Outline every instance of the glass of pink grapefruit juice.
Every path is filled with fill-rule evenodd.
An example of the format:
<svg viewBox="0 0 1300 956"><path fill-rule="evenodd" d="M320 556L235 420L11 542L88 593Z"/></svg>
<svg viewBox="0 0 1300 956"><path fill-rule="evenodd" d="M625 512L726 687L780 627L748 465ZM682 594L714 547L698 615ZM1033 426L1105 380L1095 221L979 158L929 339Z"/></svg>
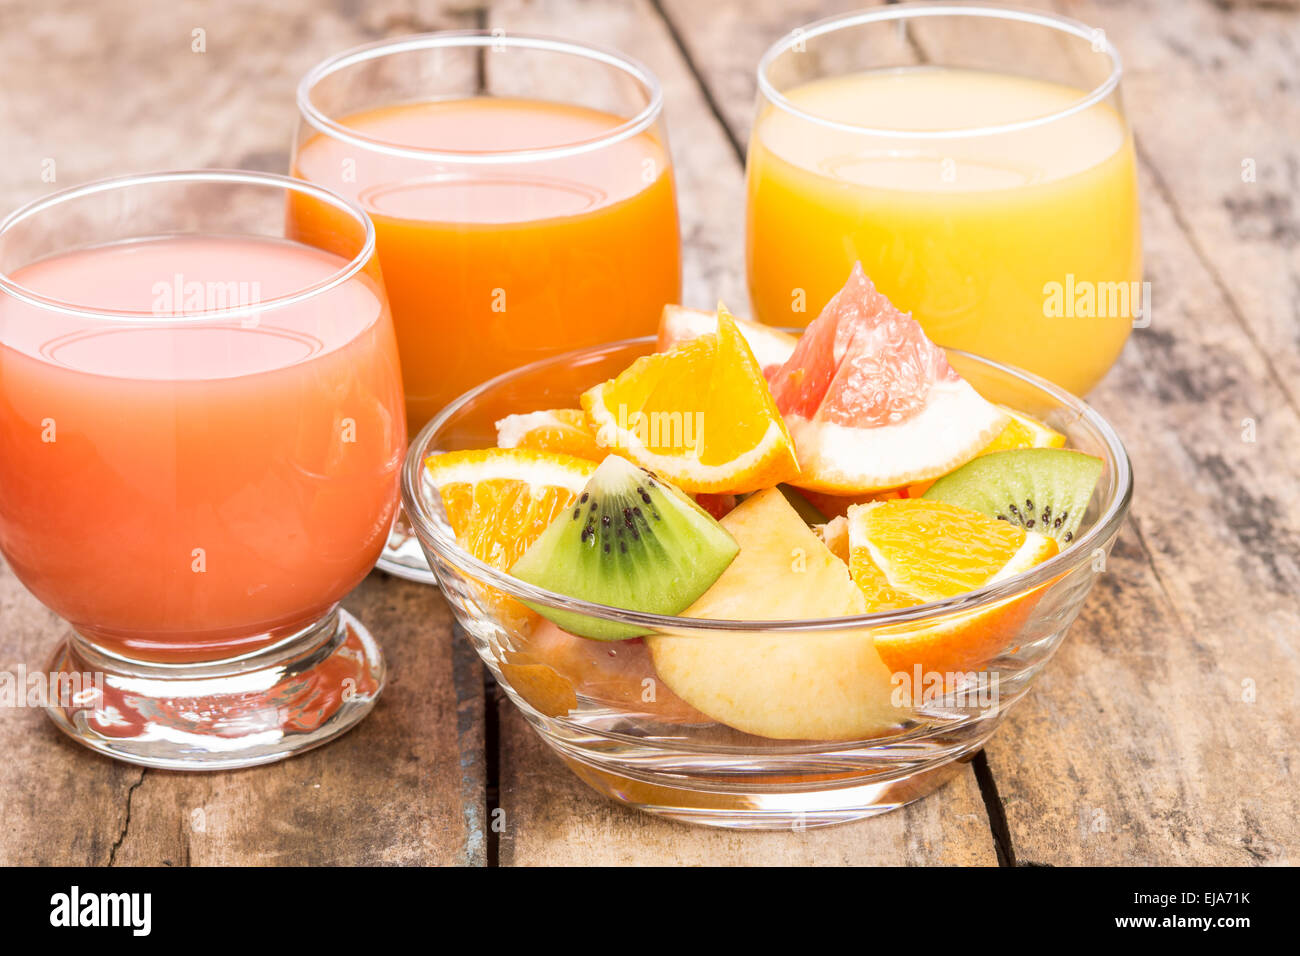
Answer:
<svg viewBox="0 0 1300 956"><path fill-rule="evenodd" d="M349 50L321 63L303 79L297 96L301 113L291 173L357 201L375 221L380 258L393 312L406 391L407 423L413 435L455 396L505 371L580 347L654 332L663 305L680 299L681 275L678 215L659 84L649 70L619 54L557 40L477 31L412 36ZM417 544L400 521L379 564L390 573L432 583L434 579ZM305 199L292 205L294 221L304 230L327 229L332 210Z"/></svg>
<svg viewBox="0 0 1300 956"><path fill-rule="evenodd" d="M177 768L231 767L266 762L331 739L365 715L380 690L385 669L377 643L338 603L373 567L393 517L406 432L396 345L369 221L357 207L319 188L286 177L206 170L122 178L63 191L19 209L0 225L0 553L31 592L72 626L50 667L52 672L102 675L93 694L49 704L59 727L92 748L141 764ZM305 198L333 210L329 233L302 234L286 216L292 202Z"/></svg>

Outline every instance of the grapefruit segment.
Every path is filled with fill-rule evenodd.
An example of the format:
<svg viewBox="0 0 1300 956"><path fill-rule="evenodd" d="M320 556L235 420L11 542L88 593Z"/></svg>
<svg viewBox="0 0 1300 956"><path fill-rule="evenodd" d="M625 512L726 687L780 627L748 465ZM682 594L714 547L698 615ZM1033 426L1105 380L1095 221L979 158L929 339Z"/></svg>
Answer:
<svg viewBox="0 0 1300 956"><path fill-rule="evenodd" d="M794 441L802 475L793 484L833 495L858 494L893 488L938 477L970 459L1007 425L1009 416L981 396L953 370L942 350L929 341L911 316L896 309L856 264L846 284L808 328L787 362L770 376L771 391Z"/></svg>

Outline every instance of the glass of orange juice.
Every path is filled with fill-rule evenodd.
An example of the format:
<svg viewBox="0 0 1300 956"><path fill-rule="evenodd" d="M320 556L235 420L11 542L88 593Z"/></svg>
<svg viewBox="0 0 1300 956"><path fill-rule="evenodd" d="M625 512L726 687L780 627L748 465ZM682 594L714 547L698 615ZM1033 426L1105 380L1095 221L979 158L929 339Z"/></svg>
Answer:
<svg viewBox="0 0 1300 956"><path fill-rule="evenodd" d="M396 342L375 254L373 227L360 209L322 189L287 177L232 171L192 171L124 177L65 190L29 204L0 222L0 551L20 582L72 627L47 671L30 684L58 727L85 745L132 763L174 769L216 769L266 763L327 741L351 727L370 710L384 682L383 656L370 633L338 604L372 569L394 514L406 433ZM334 229L325 243L304 240L285 219L291 202L306 198L332 209Z"/></svg>
<svg viewBox="0 0 1300 956"><path fill-rule="evenodd" d="M1141 248L1134 147L1120 99L1121 60L1103 32L1055 15L982 6L913 6L904 4L815 23L789 33L766 52L758 68L759 96L747 161L747 271L755 315L767 324L802 326L815 317L858 260L882 292L916 317L934 341L1027 368L1079 394L1089 391L1114 363L1132 327L1148 321L1151 297L1141 279Z"/></svg>
<svg viewBox="0 0 1300 956"><path fill-rule="evenodd" d="M407 424L413 434L458 394L507 370L574 348L653 332L663 305L680 297L680 239L672 171L663 122L660 86L649 70L619 54L557 40L480 31L418 35L350 50L318 64L300 83L300 117L291 173L355 199L374 219L380 260L392 307L406 392ZM399 518L379 566L403 577L434 582L423 555ZM306 233L329 232L330 209L303 201L292 212Z"/></svg>

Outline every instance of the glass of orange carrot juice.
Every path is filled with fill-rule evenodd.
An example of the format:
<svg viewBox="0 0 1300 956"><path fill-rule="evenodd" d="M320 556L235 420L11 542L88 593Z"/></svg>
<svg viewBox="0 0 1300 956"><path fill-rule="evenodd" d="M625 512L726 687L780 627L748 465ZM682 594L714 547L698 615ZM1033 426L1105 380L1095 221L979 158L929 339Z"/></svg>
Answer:
<svg viewBox="0 0 1300 956"><path fill-rule="evenodd" d="M356 200L374 219L382 268L392 306L406 391L407 424L413 435L453 398L500 373L556 353L653 332L662 307L680 297L680 241L673 175L663 123L661 89L648 69L618 54L558 40L479 31L420 35L364 46L327 59L303 78L298 93L300 116L291 173ZM378 565L394 574L431 583L435 580L414 538L399 518ZM303 228L319 229L333 213L306 201L295 206L294 215Z"/></svg>
<svg viewBox="0 0 1300 956"><path fill-rule="evenodd" d="M1141 280L1141 248L1134 145L1120 100L1120 59L1103 32L1056 15L983 6L903 4L814 23L789 33L766 52L758 68L759 98L747 160L747 271L756 317L774 325L807 325L844 281L856 260L888 298L911 311L936 343L978 353L1035 372L1079 394L1089 391L1114 363L1132 328L1149 320L1151 296Z"/></svg>
<svg viewBox="0 0 1300 956"><path fill-rule="evenodd" d="M269 762L325 742L353 726L370 710L384 682L384 658L370 633L338 604L375 564L393 516L406 431L395 336L374 250L373 227L360 209L318 187L282 176L230 171L192 171L127 177L64 190L27 205L0 222L0 554L31 593L70 625L44 676L29 684L58 726L86 746L136 764L175 769L217 769ZM333 210L330 232L303 236L286 217L291 204L304 198Z"/></svg>

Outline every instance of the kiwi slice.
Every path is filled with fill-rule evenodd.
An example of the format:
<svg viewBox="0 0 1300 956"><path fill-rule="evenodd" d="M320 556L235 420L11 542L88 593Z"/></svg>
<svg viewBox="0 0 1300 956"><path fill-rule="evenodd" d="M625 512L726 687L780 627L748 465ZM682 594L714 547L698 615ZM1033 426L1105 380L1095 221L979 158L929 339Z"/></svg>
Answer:
<svg viewBox="0 0 1300 956"><path fill-rule="evenodd" d="M509 573L526 582L571 597L630 610L673 615L686 609L715 582L736 555L740 547L726 530L684 493L620 456L610 455L599 465L575 503L556 518L516 562ZM644 629L530 603L530 607L568 632L597 640L625 640L648 632Z"/></svg>
<svg viewBox="0 0 1300 956"><path fill-rule="evenodd" d="M934 482L922 497L970 509L1052 537L1062 544L1069 544L1075 537L1101 473L1103 463L1100 459L1075 451L1050 448L1030 448L997 452L977 457Z"/></svg>

